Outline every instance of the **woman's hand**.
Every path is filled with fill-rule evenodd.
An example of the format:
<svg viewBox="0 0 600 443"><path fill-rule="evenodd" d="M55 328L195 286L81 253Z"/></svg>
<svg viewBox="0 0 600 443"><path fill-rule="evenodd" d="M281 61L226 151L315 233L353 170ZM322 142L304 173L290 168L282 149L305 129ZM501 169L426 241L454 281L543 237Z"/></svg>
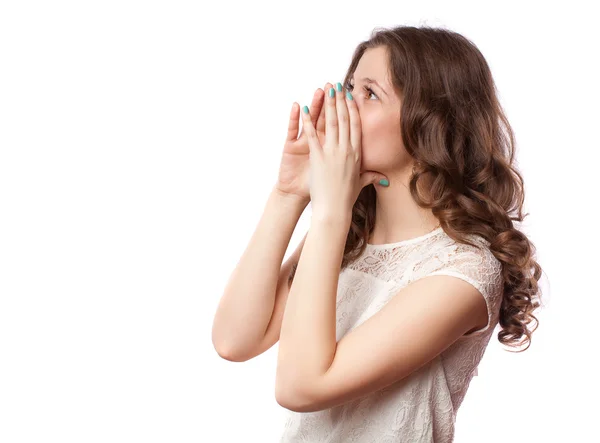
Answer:
<svg viewBox="0 0 600 443"><path fill-rule="evenodd" d="M337 82L337 91L329 87L325 99L325 143L321 143L306 106L302 111L303 127L308 137L310 172L310 183L309 188L313 217L320 219L328 219L350 218L352 209L363 187L387 177L381 173L370 171L360 174L362 158L361 153L361 123L357 106L350 93L343 90L341 84Z"/></svg>
<svg viewBox="0 0 600 443"><path fill-rule="evenodd" d="M308 139L303 127L298 136L300 113L300 107L295 101L291 110L287 136L285 142L279 172L278 180L275 187L277 190L286 195L291 195L299 197L303 200L310 201L309 182L309 152ZM325 139L325 109L323 105L325 95L323 90L319 88L314 95L312 104L310 110L310 115L313 120L317 119L316 129L315 131L320 142L324 143ZM324 91L333 85L326 83Z"/></svg>

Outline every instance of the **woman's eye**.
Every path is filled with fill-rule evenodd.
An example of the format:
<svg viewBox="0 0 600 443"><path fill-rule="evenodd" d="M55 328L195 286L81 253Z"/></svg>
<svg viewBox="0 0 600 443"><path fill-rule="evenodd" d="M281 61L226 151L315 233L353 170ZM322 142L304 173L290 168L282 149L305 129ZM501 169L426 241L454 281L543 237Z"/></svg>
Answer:
<svg viewBox="0 0 600 443"><path fill-rule="evenodd" d="M376 94L374 93L372 89L366 86L363 87L363 88L368 95L369 97L371 94L378 98ZM347 85L346 83L346 88L348 91L352 91L353 89L353 85L348 83Z"/></svg>
<svg viewBox="0 0 600 443"><path fill-rule="evenodd" d="M374 93L372 89L368 87L364 87L365 91L369 94L368 95L372 94L376 97L378 98L376 94Z"/></svg>

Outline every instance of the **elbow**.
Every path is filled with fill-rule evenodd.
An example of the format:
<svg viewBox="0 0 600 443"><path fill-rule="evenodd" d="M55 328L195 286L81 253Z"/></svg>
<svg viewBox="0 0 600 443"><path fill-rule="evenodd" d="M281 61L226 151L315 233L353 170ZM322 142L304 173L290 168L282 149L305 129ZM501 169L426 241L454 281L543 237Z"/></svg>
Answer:
<svg viewBox="0 0 600 443"><path fill-rule="evenodd" d="M293 397L287 388L283 388L278 385L275 391L275 397L278 404L282 407L295 412L300 412L297 407L296 403L293 399Z"/></svg>
<svg viewBox="0 0 600 443"><path fill-rule="evenodd" d="M217 350L217 354L223 359L232 362L241 362L243 361L232 354L226 351L223 351Z"/></svg>
<svg viewBox="0 0 600 443"><path fill-rule="evenodd" d="M251 358L251 356L245 355L238 350L228 344L226 340L218 339L215 331L215 327L213 325L212 336L211 338L213 347L219 356L224 359L228 361L235 362L242 362L246 361Z"/></svg>
<svg viewBox="0 0 600 443"><path fill-rule="evenodd" d="M298 401L298 397L287 394L276 394L276 400L279 405L291 411L300 413L315 412L319 410L314 408L310 403L305 403Z"/></svg>
<svg viewBox="0 0 600 443"><path fill-rule="evenodd" d="M277 379L275 393L276 400L279 405L291 411L298 412L312 412L311 405L306 396L303 396L298 383L284 383Z"/></svg>
<svg viewBox="0 0 600 443"><path fill-rule="evenodd" d="M278 404L283 407L290 410L294 410L293 406L293 402L291 400L292 395L289 388L290 384L283 380L283 379L279 373L276 375L275 392L275 398Z"/></svg>
<svg viewBox="0 0 600 443"><path fill-rule="evenodd" d="M249 359L247 356L241 355L237 352L236 352L230 347L225 346L221 345L217 345L213 344L214 349L221 358L231 362L244 362Z"/></svg>

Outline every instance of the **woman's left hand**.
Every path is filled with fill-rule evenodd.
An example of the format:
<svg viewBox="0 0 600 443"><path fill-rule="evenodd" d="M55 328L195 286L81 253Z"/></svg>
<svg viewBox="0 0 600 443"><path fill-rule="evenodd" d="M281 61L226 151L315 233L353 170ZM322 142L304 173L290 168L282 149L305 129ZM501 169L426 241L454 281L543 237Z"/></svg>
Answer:
<svg viewBox="0 0 600 443"><path fill-rule="evenodd" d="M350 219L353 206L363 187L388 177L380 173L371 171L360 173L362 160L361 151L361 123L357 106L350 93L342 90L341 84L337 83L337 91L333 88L326 92L325 101L325 144L321 146L306 105L302 113L303 128L307 135L310 152L309 156L310 166L310 192L313 217L320 219Z"/></svg>

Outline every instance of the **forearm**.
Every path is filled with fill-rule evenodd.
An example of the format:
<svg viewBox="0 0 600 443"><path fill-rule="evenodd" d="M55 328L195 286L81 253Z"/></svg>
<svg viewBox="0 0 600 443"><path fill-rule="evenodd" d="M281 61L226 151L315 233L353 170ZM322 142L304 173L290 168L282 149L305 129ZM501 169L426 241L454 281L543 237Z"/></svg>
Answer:
<svg viewBox="0 0 600 443"><path fill-rule="evenodd" d="M287 248L296 225L308 202L301 201L283 196L274 189L269 196L264 212L247 247L230 277L218 306L213 323L212 337L215 347L230 355L243 353L261 341L272 315L280 269Z"/></svg>
<svg viewBox="0 0 600 443"><path fill-rule="evenodd" d="M311 224L298 265L293 285L288 296L280 333L277 369L277 385L280 392L301 385L305 385L313 379L326 373L334 357L337 344L336 339L336 300L338 281L345 243L350 225L350 217L333 217L326 220L312 220Z"/></svg>

